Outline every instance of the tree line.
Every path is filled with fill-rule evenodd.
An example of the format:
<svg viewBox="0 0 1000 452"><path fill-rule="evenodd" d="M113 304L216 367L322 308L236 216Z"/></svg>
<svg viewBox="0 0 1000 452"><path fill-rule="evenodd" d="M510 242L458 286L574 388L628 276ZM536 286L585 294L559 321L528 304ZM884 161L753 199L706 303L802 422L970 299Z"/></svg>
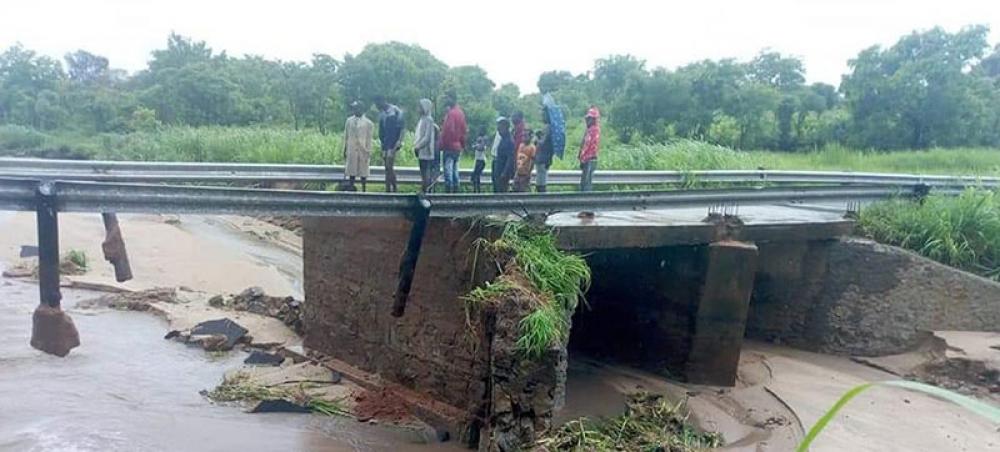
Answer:
<svg viewBox="0 0 1000 452"><path fill-rule="evenodd" d="M698 61L673 70L647 67L646 61L626 54L597 59L591 71L579 74L556 70L540 74L538 91L553 94L569 117L581 117L590 105L599 105L606 114L606 134L623 143L664 141L676 138L696 139L741 149L805 150L836 143L859 148L891 149L963 146L1000 146L1000 45L990 48L986 26L970 26L953 33L937 28L908 34L889 47L871 46L849 61L849 71L838 86L806 82L806 70L801 59L766 49L747 62L730 59ZM272 126L315 129L325 133L342 129L351 100L368 101L381 94L406 110L415 111L418 99L426 97L439 102L445 93L454 93L466 112L472 131L489 127L497 115L522 110L529 121L539 122L540 94L522 94L515 84L496 85L479 66L449 67L424 48L397 42L369 44L360 53L339 58L316 53L310 62L272 60L256 56L232 57L209 47L206 43L171 33L165 48L154 50L146 68L131 75L113 68L107 58L82 50L67 54L62 62L15 44L0 54L0 124L13 124L49 131L90 134L150 131L166 126Z"/></svg>

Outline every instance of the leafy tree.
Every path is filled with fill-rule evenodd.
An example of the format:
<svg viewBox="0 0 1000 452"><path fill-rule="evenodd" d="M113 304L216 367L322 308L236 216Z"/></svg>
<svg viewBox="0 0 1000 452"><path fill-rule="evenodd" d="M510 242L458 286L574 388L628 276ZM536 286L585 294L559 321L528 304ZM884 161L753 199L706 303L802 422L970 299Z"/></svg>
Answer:
<svg viewBox="0 0 1000 452"><path fill-rule="evenodd" d="M751 78L756 82L769 85L782 91L789 91L797 89L805 83L805 71L802 61L797 58L786 57L777 52L765 51L757 55L748 65L748 72Z"/></svg>
<svg viewBox="0 0 1000 452"><path fill-rule="evenodd" d="M38 55L33 51L25 49L20 44L16 44L0 54L0 122L32 126L38 128L54 128L62 114L52 110L62 108L57 94L64 79L65 75L59 62L48 57Z"/></svg>
<svg viewBox="0 0 1000 452"><path fill-rule="evenodd" d="M405 109L412 109L421 98L436 99L443 81L448 73L448 67L422 47L395 42L380 44L369 44L356 56L347 55L340 67L340 82L347 101L359 100L370 103L378 94ZM408 120L416 120L411 113Z"/></svg>
<svg viewBox="0 0 1000 452"><path fill-rule="evenodd" d="M540 74L537 84L540 93L554 93L565 87L569 86L573 82L574 78L570 72L566 71L550 71Z"/></svg>
<svg viewBox="0 0 1000 452"><path fill-rule="evenodd" d="M853 135L858 144L878 148L924 148L934 145L945 146L963 144L962 116L975 102L976 85L975 78L968 70L975 61L982 57L987 46L987 28L982 26L966 27L957 33L949 33L940 28L905 36L890 48L870 47L849 62L852 72L844 78L841 89L844 93L852 117Z"/></svg>
<svg viewBox="0 0 1000 452"><path fill-rule="evenodd" d="M109 60L105 57L93 54L83 50L79 50L65 56L69 80L73 82L85 85L106 85L110 83L112 78L112 72L109 66Z"/></svg>
<svg viewBox="0 0 1000 452"><path fill-rule="evenodd" d="M606 58L598 59L595 63L593 73L593 80L603 101L608 101L612 100L622 93L630 81L645 74L645 61L630 55L613 55Z"/></svg>

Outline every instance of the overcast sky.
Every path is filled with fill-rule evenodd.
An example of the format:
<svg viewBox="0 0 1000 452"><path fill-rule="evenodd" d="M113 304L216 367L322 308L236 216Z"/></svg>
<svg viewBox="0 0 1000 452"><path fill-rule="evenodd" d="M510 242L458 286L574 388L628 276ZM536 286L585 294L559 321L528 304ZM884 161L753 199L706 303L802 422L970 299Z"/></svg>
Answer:
<svg viewBox="0 0 1000 452"><path fill-rule="evenodd" d="M345 53L358 53L366 43L395 40L422 45L449 65L478 64L498 83L516 82L524 91L534 91L538 75L545 70L566 69L576 73L591 69L594 59L608 55L630 53L648 61L650 66L676 67L699 59L731 57L749 59L764 47L803 58L809 80L838 84L850 58L872 44L890 45L906 32L940 25L952 32L974 22L992 27L991 44L1000 40L1000 0L607 0L510 0L494 2L475 0L371 0L363 1L239 0L6 0L0 7L0 48L18 42L41 53L56 57L81 48L110 58L112 66L132 72L144 68L152 49L164 47L170 31L208 42L211 47L235 56L248 53L286 60L308 60L313 53L327 53L340 58Z"/></svg>

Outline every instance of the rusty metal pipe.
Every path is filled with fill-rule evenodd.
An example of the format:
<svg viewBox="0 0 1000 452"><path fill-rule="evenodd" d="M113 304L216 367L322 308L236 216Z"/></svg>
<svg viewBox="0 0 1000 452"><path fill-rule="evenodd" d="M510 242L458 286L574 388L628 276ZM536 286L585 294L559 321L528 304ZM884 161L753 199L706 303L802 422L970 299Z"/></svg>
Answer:
<svg viewBox="0 0 1000 452"><path fill-rule="evenodd" d="M392 316L400 317L404 314L423 240L430 215L431 205L429 201L419 194L412 212L413 222L405 251L400 262L398 287L394 295L394 301L392 309Z"/></svg>

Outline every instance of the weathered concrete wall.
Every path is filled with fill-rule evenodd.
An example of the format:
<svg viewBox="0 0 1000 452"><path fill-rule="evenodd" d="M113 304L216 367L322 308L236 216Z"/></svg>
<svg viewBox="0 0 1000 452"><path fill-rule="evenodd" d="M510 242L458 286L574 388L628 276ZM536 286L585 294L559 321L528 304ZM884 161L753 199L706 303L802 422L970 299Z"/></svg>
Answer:
<svg viewBox="0 0 1000 452"><path fill-rule="evenodd" d="M553 409L560 407L565 389L566 347L556 347L539 359L525 360L514 344L520 332L518 324L526 308L516 299L470 313L460 297L485 280L495 278L495 263L473 257L473 242L482 233L465 222L432 219L426 231L404 315L398 318L391 316L394 292L398 285L399 263L408 239L411 222L399 219L308 218L304 223L305 294L304 315L306 346L457 408L466 417L443 419L454 437L486 450L510 450L513 445L532 440L535 433L548 428Z"/></svg>
<svg viewBox="0 0 1000 452"><path fill-rule="evenodd" d="M487 370L486 363L479 354L478 339L467 325L464 306L459 297L473 287L472 275L471 242L467 224L434 219L428 227L405 312L401 318L391 316L394 291L398 284L398 266L408 238L411 222L400 219L376 218L370 219L325 218L305 220L304 257L306 345L387 379L421 391L463 410L474 412L486 391L483 378Z"/></svg>
<svg viewBox="0 0 1000 452"><path fill-rule="evenodd" d="M570 337L571 348L602 358L610 359L657 372L681 375L690 349L699 290L702 285L707 259L707 249L702 246L680 246L676 247L615 249L597 250L585 256L592 271L592 285L586 296L587 304L578 309Z"/></svg>
<svg viewBox="0 0 1000 452"><path fill-rule="evenodd" d="M761 260L747 330L750 337L781 341L797 347L828 352L867 355L896 353L915 346L927 330L961 330L1000 331L1000 284L937 263L902 249L859 239L844 240L807 243L779 243L761 246Z"/></svg>
<svg viewBox="0 0 1000 452"><path fill-rule="evenodd" d="M699 384L733 385L744 333L750 295L754 283L757 249L754 245L740 242L718 242L705 246L681 246L650 248L607 249L594 252L586 257L593 273L593 284L587 295L588 304L577 311L570 340L572 348L597 356L622 362Z"/></svg>

